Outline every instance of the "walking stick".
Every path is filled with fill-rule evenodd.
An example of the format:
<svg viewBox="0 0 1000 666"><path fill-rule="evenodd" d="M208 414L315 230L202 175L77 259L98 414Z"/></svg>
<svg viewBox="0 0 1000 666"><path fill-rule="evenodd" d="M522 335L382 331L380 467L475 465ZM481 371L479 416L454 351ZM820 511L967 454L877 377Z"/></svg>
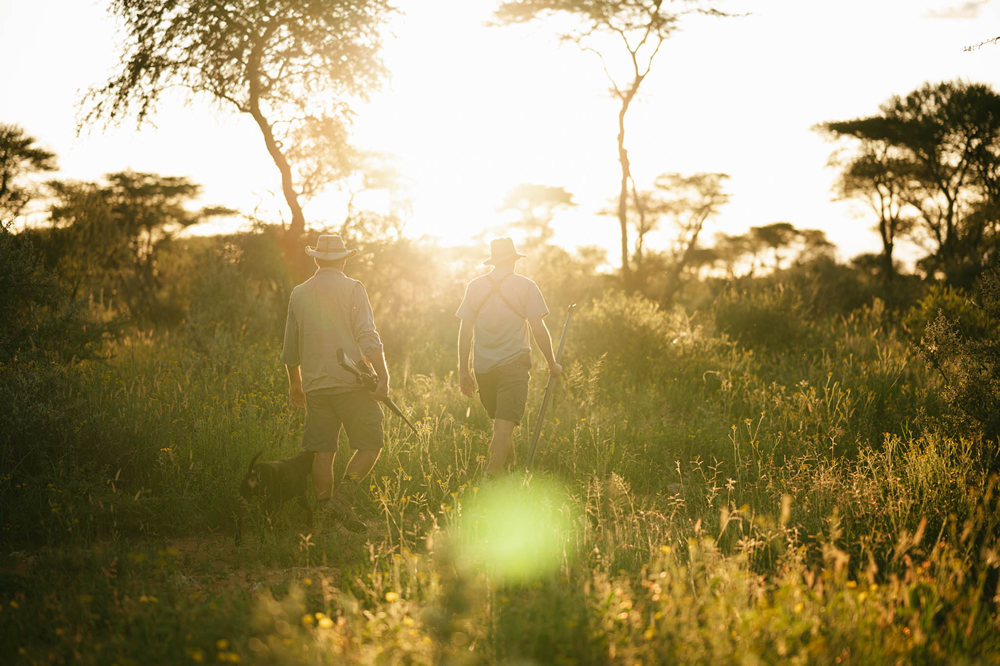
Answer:
<svg viewBox="0 0 1000 666"><path fill-rule="evenodd" d="M530 470L535 455L541 432L548 404L555 385L556 377L550 374L539 411L526 460L525 469ZM568 334L569 327L576 304L574 303L569 306L567 314L556 355L556 362L559 363L561 358Z"/></svg>

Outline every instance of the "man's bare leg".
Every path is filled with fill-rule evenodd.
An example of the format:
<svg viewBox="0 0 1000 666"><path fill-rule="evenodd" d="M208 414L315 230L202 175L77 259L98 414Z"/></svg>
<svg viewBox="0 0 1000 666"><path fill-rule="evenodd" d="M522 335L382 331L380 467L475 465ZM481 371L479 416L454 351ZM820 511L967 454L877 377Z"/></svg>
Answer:
<svg viewBox="0 0 1000 666"><path fill-rule="evenodd" d="M322 502L327 500L331 497L333 490L333 468L335 452L317 452L314 457L311 474L315 495L317 502Z"/></svg>
<svg viewBox="0 0 1000 666"><path fill-rule="evenodd" d="M380 454L380 450L368 451L370 450L356 450L347 465L344 476L345 479L352 479L359 481L368 475L373 468Z"/></svg>
<svg viewBox="0 0 1000 666"><path fill-rule="evenodd" d="M490 447L489 458L485 472L489 477L501 472L513 447L512 442L513 432L517 423L501 419L494 419L493 436Z"/></svg>
<svg viewBox="0 0 1000 666"><path fill-rule="evenodd" d="M332 496L330 504L334 513L341 523L348 529L355 532L363 532L367 527L358 517L353 508L355 497L360 485L361 480L371 472L379 456L380 451L356 450L348 464L341 482Z"/></svg>

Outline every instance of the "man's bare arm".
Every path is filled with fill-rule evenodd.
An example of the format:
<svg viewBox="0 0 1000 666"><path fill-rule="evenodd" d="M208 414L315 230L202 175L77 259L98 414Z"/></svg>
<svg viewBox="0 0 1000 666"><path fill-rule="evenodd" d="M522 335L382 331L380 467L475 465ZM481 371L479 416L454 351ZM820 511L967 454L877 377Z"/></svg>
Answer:
<svg viewBox="0 0 1000 666"><path fill-rule="evenodd" d="M296 365L294 366L286 365L286 370L289 382L289 397L292 405L297 408L304 409L306 405L305 395L303 390L300 366Z"/></svg>
<svg viewBox="0 0 1000 666"><path fill-rule="evenodd" d="M541 352L548 364L550 373L554 376L559 377L562 373L562 367L556 360L553 352L550 334L542 317L541 316L528 319L528 321L533 337Z"/></svg>

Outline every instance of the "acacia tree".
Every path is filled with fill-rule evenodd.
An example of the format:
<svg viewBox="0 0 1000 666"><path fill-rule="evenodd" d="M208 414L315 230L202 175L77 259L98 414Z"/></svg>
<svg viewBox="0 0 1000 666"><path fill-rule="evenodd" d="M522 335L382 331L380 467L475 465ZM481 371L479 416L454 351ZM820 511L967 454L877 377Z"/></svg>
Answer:
<svg viewBox="0 0 1000 666"><path fill-rule="evenodd" d="M345 218L340 225L339 232L345 239L364 242L387 242L401 239L406 224L413 210L412 181L400 171L391 155L378 152L359 153L358 167L345 188L348 195ZM380 213L360 208L354 203L360 195L379 191L384 197L384 210Z"/></svg>
<svg viewBox="0 0 1000 666"><path fill-rule="evenodd" d="M754 240L753 245L760 250L770 250L773 262L773 270L780 270L783 250L791 248L801 233L790 222L782 221L759 226L751 227L749 233Z"/></svg>
<svg viewBox="0 0 1000 666"><path fill-rule="evenodd" d="M830 258L836 246L827 239L825 232L815 229L799 229L788 222L777 222L764 225L751 227L746 233L737 235L716 234L713 250L718 260L724 265L728 278L732 280L754 276L758 269L774 271L781 270L784 259L790 256L793 264L803 264L825 257ZM747 272L737 275L738 266L745 266ZM769 257L771 261L770 266L764 263Z"/></svg>
<svg viewBox="0 0 1000 666"><path fill-rule="evenodd" d="M550 15L565 14L577 19L575 26L560 33L559 38L577 43L583 50L596 54L600 59L614 97L619 101L617 144L621 174L617 210L621 239L622 280L627 288L633 286L629 261L629 241L628 204L631 190L633 204L641 218L645 213L633 176L626 146L626 116L642 84L650 73L653 62L665 40L676 30L682 16L691 12L721 16L726 15L698 0L532 0L509 0L502 3L496 12L497 21L506 24L522 23ZM610 56L602 40L609 36L619 42L628 63L625 75L612 73L606 56Z"/></svg>
<svg viewBox="0 0 1000 666"><path fill-rule="evenodd" d="M533 184L519 184L508 191L498 210L502 211L513 210L520 213L520 219L514 224L524 230L527 236L524 244L526 249L533 249L546 244L552 239L554 232L551 225L557 211L578 205L573 200L572 194L562 187Z"/></svg>
<svg viewBox="0 0 1000 666"><path fill-rule="evenodd" d="M876 230L879 234L883 249L880 258L880 271L882 280L887 283L892 282L895 276L894 250L899 239L909 233L913 227L913 220L906 203L908 198L907 187L910 177L911 166L898 149L885 139L871 139L863 138L858 152L840 164L842 171L835 185L838 198L862 200L869 205L877 217ZM837 159L831 159L831 163L836 163Z"/></svg>
<svg viewBox="0 0 1000 666"><path fill-rule="evenodd" d="M22 128L13 124L0 123L0 226L8 224L19 216L34 194L33 188L24 182L24 178L32 173L56 170L55 154L36 145L36 139L26 134Z"/></svg>
<svg viewBox="0 0 1000 666"><path fill-rule="evenodd" d="M699 240L706 224L731 198L724 190L722 183L730 177L723 173L697 173L687 176L674 172L656 177L653 190L641 190L634 192L629 207L631 213L641 207L641 212L631 217L635 236L633 252L631 257L633 284L636 289L646 287L654 276L665 276L666 290L661 298L664 303L670 303L680 290L683 275L687 269L700 261L705 261L708 255L700 254ZM669 222L672 238L670 247L665 253L647 252L645 237L662 226L665 219ZM612 215L615 211L607 210L602 213ZM639 201L641 206L634 206L634 201Z"/></svg>
<svg viewBox="0 0 1000 666"><path fill-rule="evenodd" d="M155 323L163 317L163 306L158 294L162 287L159 260L161 252L171 241L177 231L215 215L234 213L226 209L215 207L193 210L190 205L202 188L186 178L126 171L106 175L105 183L58 181L50 183L53 196L51 211L52 227L48 244L72 297L104 289L108 294L116 293L119 301L124 303L133 317Z"/></svg>
<svg viewBox="0 0 1000 666"><path fill-rule="evenodd" d="M671 302L682 286L681 278L686 268L693 263L699 248L699 240L705 225L730 199L730 195L724 191L723 182L730 177L724 173L697 173L687 177L677 173L658 176L654 184L664 195L659 204L659 210L670 217L677 232L671 249L672 259L667 276L666 291L662 299L665 304Z"/></svg>
<svg viewBox="0 0 1000 666"><path fill-rule="evenodd" d="M885 165L904 177L898 193L903 203L914 211L913 237L927 247L929 254L921 263L930 276L940 272L955 285L968 286L988 262L998 240L997 189L991 184L990 174L995 174L1000 163L1000 96L987 85L959 82L945 82L925 85L903 97L895 95L882 105L878 115L848 121L827 123L823 126L835 135L850 136L865 142L881 142L893 148L898 159Z"/></svg>
<svg viewBox="0 0 1000 666"><path fill-rule="evenodd" d="M261 132L267 151L280 172L283 195L292 216L287 237L297 239L304 231L305 222L299 197L308 197L351 169L348 139L352 100L366 100L370 92L379 87L387 73L380 57L383 27L394 10L387 0L112 0L111 12L124 22L125 32L121 67L103 86L92 88L84 99L83 124L99 121L112 122L133 115L139 125L150 118L167 88L182 87L196 96L205 95L226 107L251 116Z"/></svg>

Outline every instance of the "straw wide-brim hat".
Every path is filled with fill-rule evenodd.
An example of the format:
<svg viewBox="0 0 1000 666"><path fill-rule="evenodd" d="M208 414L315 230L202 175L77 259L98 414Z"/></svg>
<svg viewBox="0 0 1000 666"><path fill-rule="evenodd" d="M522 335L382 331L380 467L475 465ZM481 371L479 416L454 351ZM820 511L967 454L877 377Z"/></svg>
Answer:
<svg viewBox="0 0 1000 666"><path fill-rule="evenodd" d="M306 247L305 252L309 255L324 260L337 260L353 256L357 253L356 249L347 249L342 237L338 235L320 235L318 239L315 247Z"/></svg>
<svg viewBox="0 0 1000 666"><path fill-rule="evenodd" d="M484 261L484 265L494 265L499 262L512 258L524 258L526 255L518 253L511 238L499 238L492 241L490 246L491 254L490 258Z"/></svg>

